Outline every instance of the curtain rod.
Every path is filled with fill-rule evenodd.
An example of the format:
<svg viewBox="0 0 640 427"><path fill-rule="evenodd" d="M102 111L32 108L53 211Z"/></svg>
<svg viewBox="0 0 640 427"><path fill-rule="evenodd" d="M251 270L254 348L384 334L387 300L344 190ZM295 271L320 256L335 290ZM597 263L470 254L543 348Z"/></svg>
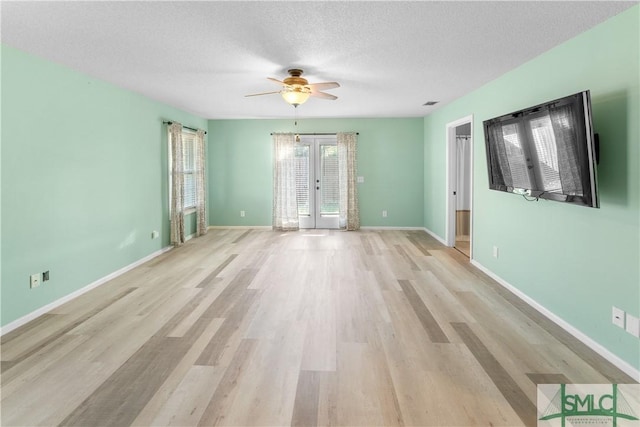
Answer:
<svg viewBox="0 0 640 427"><path fill-rule="evenodd" d="M312 136L331 135L335 135L338 133L293 133L297 135ZM359 131L354 134L359 135ZM270 135L273 135L275 133L270 133Z"/></svg>
<svg viewBox="0 0 640 427"><path fill-rule="evenodd" d="M195 132L196 132L200 129L196 129L191 127L185 126L183 124L183 128L185 128L191 130ZM170 125L174 123L171 121L163 121L163 125L164 124ZM207 131L204 131L204 134L207 134Z"/></svg>

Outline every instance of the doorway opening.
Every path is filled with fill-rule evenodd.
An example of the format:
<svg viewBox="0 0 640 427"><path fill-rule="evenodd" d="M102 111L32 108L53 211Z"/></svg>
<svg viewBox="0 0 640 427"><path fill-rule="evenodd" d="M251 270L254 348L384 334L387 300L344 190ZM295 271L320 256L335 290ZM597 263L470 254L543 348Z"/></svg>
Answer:
<svg viewBox="0 0 640 427"><path fill-rule="evenodd" d="M326 135L304 136L300 135L300 142L296 144L296 189L298 204L298 212L301 229L339 229L339 205L340 201L337 139L336 135Z"/></svg>
<svg viewBox="0 0 640 427"><path fill-rule="evenodd" d="M455 248L472 260L473 198L473 139L472 135L473 123L473 116L468 116L446 125L447 137L447 203L446 238L447 245Z"/></svg>

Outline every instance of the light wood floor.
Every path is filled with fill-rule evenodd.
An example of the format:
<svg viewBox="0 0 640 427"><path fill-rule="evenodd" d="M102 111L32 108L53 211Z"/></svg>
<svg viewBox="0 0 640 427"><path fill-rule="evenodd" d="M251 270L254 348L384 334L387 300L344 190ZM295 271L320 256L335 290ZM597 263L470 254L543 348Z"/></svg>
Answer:
<svg viewBox="0 0 640 427"><path fill-rule="evenodd" d="M73 425L77 426L190 425L292 425L535 426L536 383L627 383L629 378L470 265L460 252L442 246L422 231L306 231L287 233L251 230L211 230L208 235L169 252L60 307L2 338L2 425Z"/></svg>
<svg viewBox="0 0 640 427"><path fill-rule="evenodd" d="M455 244L455 248L461 252L468 258L470 257L470 242L467 238L466 240L460 239L456 239Z"/></svg>

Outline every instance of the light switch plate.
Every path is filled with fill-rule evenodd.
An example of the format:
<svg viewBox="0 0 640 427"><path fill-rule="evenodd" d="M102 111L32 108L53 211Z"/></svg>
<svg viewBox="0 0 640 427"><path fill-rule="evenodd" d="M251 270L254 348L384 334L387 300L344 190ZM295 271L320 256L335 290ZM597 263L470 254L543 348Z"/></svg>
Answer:
<svg viewBox="0 0 640 427"><path fill-rule="evenodd" d="M625 328L625 312L622 310L616 307L612 307L612 323L617 326L621 328Z"/></svg>
<svg viewBox="0 0 640 427"><path fill-rule="evenodd" d="M632 335L640 338L640 319L627 313L626 316L626 325L625 330Z"/></svg>

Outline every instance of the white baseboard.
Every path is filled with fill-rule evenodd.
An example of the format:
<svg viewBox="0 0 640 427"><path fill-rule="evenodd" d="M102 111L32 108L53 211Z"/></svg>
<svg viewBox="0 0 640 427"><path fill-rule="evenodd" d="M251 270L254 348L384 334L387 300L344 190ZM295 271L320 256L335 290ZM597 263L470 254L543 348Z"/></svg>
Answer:
<svg viewBox="0 0 640 427"><path fill-rule="evenodd" d="M636 368L616 355L570 324L512 285L475 260L471 260L471 264L475 266L522 300L569 333L624 372L636 381L640 382L640 371Z"/></svg>
<svg viewBox="0 0 640 427"><path fill-rule="evenodd" d="M363 226L359 228L362 230L426 230L422 227L404 227L382 226ZM267 230L271 230L274 228L271 226L208 226L208 229L246 229Z"/></svg>
<svg viewBox="0 0 640 427"><path fill-rule="evenodd" d="M248 229L267 230L272 230L273 226L208 226L208 229Z"/></svg>
<svg viewBox="0 0 640 427"><path fill-rule="evenodd" d="M425 227L424 227L420 229L424 230L427 234L428 234L434 238L438 241L445 246L448 246L445 240L429 229Z"/></svg>
<svg viewBox="0 0 640 427"><path fill-rule="evenodd" d="M170 246L159 250L139 260L105 276L71 293L36 310L20 318L15 320L0 328L0 336L5 334L23 325L77 297L119 276L172 249Z"/></svg>
<svg viewBox="0 0 640 427"><path fill-rule="evenodd" d="M360 229L363 230L395 230L399 231L406 230L410 231L415 230L423 230L423 227L405 227L383 226L361 226Z"/></svg>

